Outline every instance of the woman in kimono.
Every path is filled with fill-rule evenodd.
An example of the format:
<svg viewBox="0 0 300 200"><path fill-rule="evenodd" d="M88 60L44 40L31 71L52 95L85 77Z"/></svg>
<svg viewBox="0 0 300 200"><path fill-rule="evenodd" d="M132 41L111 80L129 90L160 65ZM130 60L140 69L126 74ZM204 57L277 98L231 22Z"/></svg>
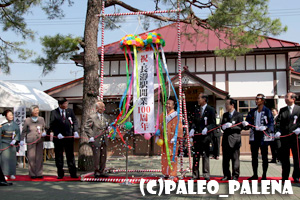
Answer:
<svg viewBox="0 0 300 200"><path fill-rule="evenodd" d="M16 166L17 160L16 153L16 149L15 145L20 141L20 130L18 124L13 121L14 115L13 117L13 112L10 110L5 110L3 114L6 118L7 122L3 124L0 130L0 149L2 149L0 152L0 161L1 167L3 171L3 175L10 176L10 179L15 179L16 171Z"/></svg>
<svg viewBox="0 0 300 200"><path fill-rule="evenodd" d="M26 143L30 145L27 146L27 151L29 175L32 179L39 178L43 178L43 141L42 137L46 137L45 127L45 123L44 118L39 116L39 108L37 105L33 105L30 109L31 117L26 118L24 123L22 132L20 145L23 146L24 144L24 138L26 138Z"/></svg>
<svg viewBox="0 0 300 200"><path fill-rule="evenodd" d="M171 163L173 169L172 170L168 164L168 163L165 144L162 145L161 154L162 174L163 174L165 178L169 178L172 179L177 176L177 155L180 142L181 138L183 137L183 133L182 124L183 123L179 122L178 129L176 148L176 151L175 162L172 161L173 153L174 139L176 127L178 120L178 115L175 109L176 103L175 105L176 100L174 98L170 97L167 102L166 105L167 115L166 120L167 134L167 138ZM161 114L159 119L160 125L160 133L161 131L160 137L164 142L163 135L163 114Z"/></svg>

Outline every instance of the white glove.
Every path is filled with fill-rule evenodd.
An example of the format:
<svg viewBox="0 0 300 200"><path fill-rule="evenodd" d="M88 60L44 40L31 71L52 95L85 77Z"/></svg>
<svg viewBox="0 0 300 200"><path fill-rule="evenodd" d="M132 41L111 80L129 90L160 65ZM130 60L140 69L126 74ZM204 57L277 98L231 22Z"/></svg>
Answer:
<svg viewBox="0 0 300 200"><path fill-rule="evenodd" d="M242 123L244 127L249 125L250 124L246 121L243 121Z"/></svg>
<svg viewBox="0 0 300 200"><path fill-rule="evenodd" d="M280 138L281 134L280 132L276 132L275 137L276 138Z"/></svg>
<svg viewBox="0 0 300 200"><path fill-rule="evenodd" d="M74 138L79 138L79 136L78 132L74 132Z"/></svg>
<svg viewBox="0 0 300 200"><path fill-rule="evenodd" d="M298 128L293 131L296 135L299 135L300 131L300 128Z"/></svg>
<svg viewBox="0 0 300 200"><path fill-rule="evenodd" d="M57 137L59 138L57 139L63 139L64 137L60 132Z"/></svg>
<svg viewBox="0 0 300 200"><path fill-rule="evenodd" d="M208 132L207 128L204 128L202 131L202 135L207 135L207 130Z"/></svg>
<svg viewBox="0 0 300 200"><path fill-rule="evenodd" d="M193 137L194 135L195 130L193 129L191 129L189 133L189 137Z"/></svg>
<svg viewBox="0 0 300 200"><path fill-rule="evenodd" d="M44 137L47 135L46 132L43 132L41 136Z"/></svg>
<svg viewBox="0 0 300 200"><path fill-rule="evenodd" d="M173 137L170 142L170 143L174 143L175 141L175 137Z"/></svg>
<svg viewBox="0 0 300 200"><path fill-rule="evenodd" d="M233 124L229 122L228 122L225 124L227 128L230 128Z"/></svg>
<svg viewBox="0 0 300 200"><path fill-rule="evenodd" d="M11 140L13 141L9 144L11 145L15 145L16 141L17 140Z"/></svg>
<svg viewBox="0 0 300 200"><path fill-rule="evenodd" d="M265 126L260 126L259 129L259 131L264 131L268 128Z"/></svg>
<svg viewBox="0 0 300 200"><path fill-rule="evenodd" d="M20 141L20 146L23 146L24 145L24 141Z"/></svg>
<svg viewBox="0 0 300 200"><path fill-rule="evenodd" d="M95 142L94 137L91 137L89 140L90 143Z"/></svg>
<svg viewBox="0 0 300 200"><path fill-rule="evenodd" d="M229 122L225 123L223 126L222 124L222 129L224 130L231 127L233 124Z"/></svg>
<svg viewBox="0 0 300 200"><path fill-rule="evenodd" d="M223 124L222 127L223 130L227 129L227 125L225 124Z"/></svg>

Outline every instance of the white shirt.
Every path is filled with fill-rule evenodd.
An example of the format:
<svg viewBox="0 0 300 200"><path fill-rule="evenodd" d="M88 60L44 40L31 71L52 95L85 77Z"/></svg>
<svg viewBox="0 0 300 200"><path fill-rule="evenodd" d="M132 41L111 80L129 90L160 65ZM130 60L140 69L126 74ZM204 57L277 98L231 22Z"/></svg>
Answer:
<svg viewBox="0 0 300 200"><path fill-rule="evenodd" d="M98 112L97 113L97 114L100 120L104 119L103 118L103 114L102 114Z"/></svg>
<svg viewBox="0 0 300 200"><path fill-rule="evenodd" d="M64 114L66 117L65 113L65 109L61 109L59 106L60 113L62 117L62 113L64 112Z"/></svg>
<svg viewBox="0 0 300 200"><path fill-rule="evenodd" d="M289 108L290 114L292 114L293 109L295 105L295 104L292 105L287 107Z"/></svg>
<svg viewBox="0 0 300 200"><path fill-rule="evenodd" d="M261 125L261 112L256 111L255 114L256 112L256 121L255 122L256 130L259 130L259 128Z"/></svg>
<svg viewBox="0 0 300 200"><path fill-rule="evenodd" d="M201 106L202 110L201 116L203 116L204 110L206 109L207 105L206 103L205 105Z"/></svg>
<svg viewBox="0 0 300 200"><path fill-rule="evenodd" d="M229 113L231 116L232 117L235 111L235 109L233 109L233 111Z"/></svg>

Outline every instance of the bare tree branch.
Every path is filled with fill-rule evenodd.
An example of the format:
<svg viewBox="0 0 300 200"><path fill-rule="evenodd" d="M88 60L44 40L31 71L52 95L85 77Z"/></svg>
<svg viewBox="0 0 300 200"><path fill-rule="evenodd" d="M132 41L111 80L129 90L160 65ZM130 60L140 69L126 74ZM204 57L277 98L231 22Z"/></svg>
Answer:
<svg viewBox="0 0 300 200"><path fill-rule="evenodd" d="M13 2L14 4L16 0L13 0L9 2L4 4L0 4L0 7L4 8L2 7L7 7L13 4Z"/></svg>

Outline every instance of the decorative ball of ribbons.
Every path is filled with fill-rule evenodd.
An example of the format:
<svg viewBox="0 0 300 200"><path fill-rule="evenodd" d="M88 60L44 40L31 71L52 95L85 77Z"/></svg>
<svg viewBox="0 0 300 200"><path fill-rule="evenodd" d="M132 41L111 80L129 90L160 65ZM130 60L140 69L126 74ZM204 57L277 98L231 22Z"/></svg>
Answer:
<svg viewBox="0 0 300 200"><path fill-rule="evenodd" d="M162 146L163 144L163 140L162 139L158 139L156 143L157 143L158 146Z"/></svg>
<svg viewBox="0 0 300 200"><path fill-rule="evenodd" d="M120 48L122 49L126 46L130 46L143 47L144 45L144 43L142 39L141 39L139 35L135 34L136 35L131 34L124 36L120 41Z"/></svg>
<svg viewBox="0 0 300 200"><path fill-rule="evenodd" d="M165 45L165 41L162 37L161 34L154 32L150 32L148 33L141 36L141 37L143 40L145 48L146 46L150 47L151 45L152 44L156 44L154 45L158 44L160 46L164 47Z"/></svg>
<svg viewBox="0 0 300 200"><path fill-rule="evenodd" d="M144 136L145 139L148 140L151 138L151 134L149 133L145 133Z"/></svg>
<svg viewBox="0 0 300 200"><path fill-rule="evenodd" d="M156 43L157 44L162 47L165 46L165 41L162 37L161 34L154 32L150 32L146 34L144 34L140 36L136 34L135 35L131 34L124 36L120 41L120 48L122 49L126 46L134 46L138 47L138 51L147 47L151 47L151 44L154 44L156 47Z"/></svg>
<svg viewBox="0 0 300 200"><path fill-rule="evenodd" d="M126 130L130 130L132 127L133 126L131 122L126 122L124 123L124 127Z"/></svg>

